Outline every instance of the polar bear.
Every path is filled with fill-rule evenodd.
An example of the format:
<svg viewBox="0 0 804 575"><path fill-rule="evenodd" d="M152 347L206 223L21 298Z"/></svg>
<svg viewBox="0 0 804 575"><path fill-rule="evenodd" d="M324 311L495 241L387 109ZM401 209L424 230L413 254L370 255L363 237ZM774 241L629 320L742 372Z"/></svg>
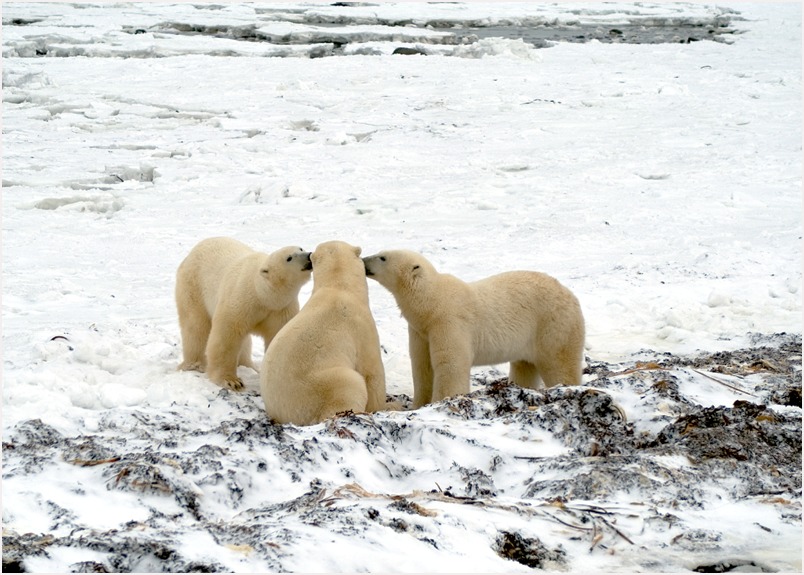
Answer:
<svg viewBox="0 0 804 575"><path fill-rule="evenodd" d="M311 277L310 253L299 247L284 247L270 254L258 252L233 238L216 237L203 240L194 247L179 266L176 278L175 294L182 340L183 360L178 369L205 371L210 380L223 387L238 391L243 389L243 382L237 376L237 365L255 368L251 360L251 333L260 335L267 347L276 334L299 310L298 295L301 288Z"/></svg>
<svg viewBox="0 0 804 575"><path fill-rule="evenodd" d="M311 425L332 417L341 412L373 412L386 408L385 377L377 329L369 307L368 289L363 262L360 257L361 249L340 241L329 241L318 245L311 256L313 268L313 288L310 298L301 310L279 333L266 350L260 376L261 392L267 414L278 423L292 423L298 425Z"/></svg>
<svg viewBox="0 0 804 575"><path fill-rule="evenodd" d="M440 272L423 255L407 250L390 250L363 258L367 276L377 281L391 292L408 324L410 357L413 375L415 408L455 395L470 392L470 367L510 362L509 381L528 388L561 385L581 384L585 327L579 302L572 292L549 275L531 271L511 271L470 283Z"/></svg>

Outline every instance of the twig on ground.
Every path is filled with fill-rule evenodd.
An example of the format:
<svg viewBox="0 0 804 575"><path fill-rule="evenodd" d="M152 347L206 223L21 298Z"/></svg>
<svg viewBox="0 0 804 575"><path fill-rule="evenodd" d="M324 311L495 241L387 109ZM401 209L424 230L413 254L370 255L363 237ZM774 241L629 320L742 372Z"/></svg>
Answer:
<svg viewBox="0 0 804 575"><path fill-rule="evenodd" d="M600 517L601 521L602 521L616 533L625 540L632 545L634 545L634 542L617 528L604 518L604 517Z"/></svg>
<svg viewBox="0 0 804 575"><path fill-rule="evenodd" d="M79 466L86 467L100 465L120 461L121 457L114 457L106 459L89 460L77 459L67 460L68 463Z"/></svg>
<svg viewBox="0 0 804 575"><path fill-rule="evenodd" d="M636 362L635 367L622 371L623 372L612 373L610 377L614 377L643 371L662 370L668 370L669 368L662 366L655 362Z"/></svg>
<svg viewBox="0 0 804 575"><path fill-rule="evenodd" d="M756 397L756 395L741 389L726 382L710 375L693 368L689 368L694 372L713 381L731 389L740 393L748 395L752 397Z"/></svg>

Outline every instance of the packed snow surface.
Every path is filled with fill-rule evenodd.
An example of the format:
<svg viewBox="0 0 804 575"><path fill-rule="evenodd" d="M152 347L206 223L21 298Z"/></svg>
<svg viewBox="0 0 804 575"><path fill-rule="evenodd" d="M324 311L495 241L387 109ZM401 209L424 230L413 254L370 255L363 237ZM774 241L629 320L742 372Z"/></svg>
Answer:
<svg viewBox="0 0 804 575"><path fill-rule="evenodd" d="M534 568L574 571L801 570L801 4L392 4L3 4L3 570L52 571L528 571ZM307 428L273 425L263 413L257 373L243 368L244 393L225 392L198 373L177 372L181 349L173 295L175 268L195 243L210 236L232 236L262 251L341 238L370 253L396 247L421 251L441 270L470 281L514 268L549 272L577 294L588 325L584 386L531 392L506 385L506 365L474 368L472 395L409 411L350 415ZM498 26L657 27L680 25L733 31L719 41L650 44L557 42L544 49L512 38L473 38L453 31ZM380 333L389 394L406 404L412 393L406 326L390 293L370 280L371 307ZM392 55L401 46L420 55Z"/></svg>

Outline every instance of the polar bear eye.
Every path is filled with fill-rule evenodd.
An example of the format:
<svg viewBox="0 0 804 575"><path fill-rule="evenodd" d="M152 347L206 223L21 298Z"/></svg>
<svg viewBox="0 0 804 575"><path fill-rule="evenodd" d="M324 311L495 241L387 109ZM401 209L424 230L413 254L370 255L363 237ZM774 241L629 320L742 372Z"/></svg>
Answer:
<svg viewBox="0 0 804 575"><path fill-rule="evenodd" d="M293 261L292 260L292 256L288 256L286 261L289 262Z"/></svg>
<svg viewBox="0 0 804 575"><path fill-rule="evenodd" d="M414 271L420 268L420 266L419 265L415 265L413 268Z"/></svg>
<svg viewBox="0 0 804 575"><path fill-rule="evenodd" d="M386 262L384 261L386 261L386 257L385 256L381 256L379 257L380 261Z"/></svg>

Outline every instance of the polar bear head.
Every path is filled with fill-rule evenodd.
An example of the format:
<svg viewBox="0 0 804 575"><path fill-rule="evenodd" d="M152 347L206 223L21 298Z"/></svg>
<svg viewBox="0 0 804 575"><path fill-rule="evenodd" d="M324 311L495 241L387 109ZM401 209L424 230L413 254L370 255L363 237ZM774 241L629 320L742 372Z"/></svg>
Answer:
<svg viewBox="0 0 804 575"><path fill-rule="evenodd" d="M310 252L305 252L301 247L289 246L277 250L267 255L261 254L258 278L255 279L256 290L263 302L270 302L270 308L280 309L286 306L288 300L296 298L302 286L310 279L312 267Z"/></svg>
<svg viewBox="0 0 804 575"><path fill-rule="evenodd" d="M427 279L432 277L438 273L433 265L421 254L408 250L386 250L363 259L366 276L377 281L396 296L406 293L411 293L419 291L427 285Z"/></svg>
<svg viewBox="0 0 804 575"><path fill-rule="evenodd" d="M360 257L362 248L340 241L328 241L318 245L311 256L314 278L314 289L325 286L356 290L362 285L367 292L365 277L364 265Z"/></svg>

